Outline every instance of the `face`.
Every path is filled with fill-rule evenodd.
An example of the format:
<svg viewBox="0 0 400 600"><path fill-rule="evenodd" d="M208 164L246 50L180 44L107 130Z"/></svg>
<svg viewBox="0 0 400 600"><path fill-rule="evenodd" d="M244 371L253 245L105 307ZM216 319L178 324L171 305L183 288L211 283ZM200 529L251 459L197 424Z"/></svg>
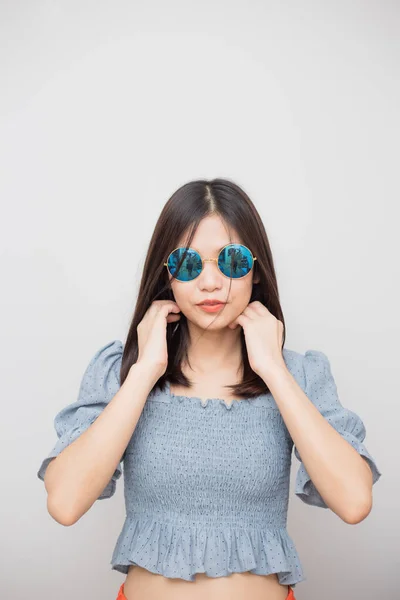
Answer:
<svg viewBox="0 0 400 600"><path fill-rule="evenodd" d="M231 280L220 272L216 262L206 261L199 276L192 281L182 282L175 279L169 274L171 285L175 300L188 322L202 329L206 327L210 330L220 330L228 326L246 307L250 301L253 283L258 283L254 278L254 267L246 277ZM207 258L217 258L221 248L230 243L244 243L235 231L231 231L231 241L228 234L227 226L217 214L204 218L201 222L190 245L198 250L203 260ZM208 313L196 304L206 299L216 299L226 303L222 309L217 312ZM186 245L187 236L183 236L177 243L177 247Z"/></svg>

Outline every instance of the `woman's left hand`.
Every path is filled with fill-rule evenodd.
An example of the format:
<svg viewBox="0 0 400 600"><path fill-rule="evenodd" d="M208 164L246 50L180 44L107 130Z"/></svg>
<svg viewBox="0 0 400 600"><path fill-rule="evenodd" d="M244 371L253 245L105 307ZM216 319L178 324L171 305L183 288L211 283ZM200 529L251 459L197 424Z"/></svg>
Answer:
<svg viewBox="0 0 400 600"><path fill-rule="evenodd" d="M276 368L281 369L287 369L282 353L283 323L279 320L259 301L252 301L245 309L235 320L228 325L229 329L234 329L238 326L243 327L249 362L253 371L263 378L268 377Z"/></svg>

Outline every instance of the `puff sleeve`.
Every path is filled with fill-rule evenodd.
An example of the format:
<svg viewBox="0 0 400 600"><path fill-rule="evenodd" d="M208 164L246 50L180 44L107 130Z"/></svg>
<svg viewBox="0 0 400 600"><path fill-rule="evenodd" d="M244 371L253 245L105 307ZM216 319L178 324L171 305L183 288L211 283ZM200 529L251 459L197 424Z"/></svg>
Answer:
<svg viewBox="0 0 400 600"><path fill-rule="evenodd" d="M315 350L307 350L303 358L303 369L305 385L304 391L308 397L332 426L347 440L368 463L371 469L373 478L373 485L377 482L381 475L375 461L363 443L366 435L366 429L362 420L356 413L344 407L339 400L336 383L332 374L329 360L323 352ZM304 503L324 508L328 507L314 485L307 472L296 446L294 452L296 457L301 463L296 475L295 484L295 493Z"/></svg>
<svg viewBox="0 0 400 600"><path fill-rule="evenodd" d="M46 458L42 462L36 475L43 481L48 464L64 449L82 434L95 421L107 404L117 392L120 386L120 372L123 350L122 342L117 340L107 344L99 349L91 359L84 373L80 386L77 400L61 409L55 416L54 425L58 438L57 442ZM108 484L99 497L99 499L109 498L115 493L117 479L121 476L121 461Z"/></svg>

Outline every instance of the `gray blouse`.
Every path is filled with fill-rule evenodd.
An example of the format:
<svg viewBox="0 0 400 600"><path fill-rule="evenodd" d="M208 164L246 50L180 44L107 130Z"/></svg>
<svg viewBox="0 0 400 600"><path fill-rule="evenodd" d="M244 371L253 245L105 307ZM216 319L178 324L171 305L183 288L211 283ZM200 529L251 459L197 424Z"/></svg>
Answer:
<svg viewBox="0 0 400 600"><path fill-rule="evenodd" d="M210 577L221 577L236 572L249 571L256 574L276 573L281 584L294 586L306 578L293 542L286 529L293 441L271 393L228 403L218 397L203 401L199 398L173 395L168 384L163 390L152 388L136 427L118 466L99 499L108 498L113 495L123 467L126 516L112 555L111 568L127 575L129 565L137 565L166 577L194 581L196 573L205 573ZM119 389L123 344L117 339L100 348L92 358L83 376L77 400L61 409L55 417L54 424L58 439L54 447L43 461L37 474L42 481L49 462L91 425ZM367 432L359 415L341 405L327 355L320 351L308 349L304 355L292 350L282 349L286 366L308 397L332 426L366 459L372 471L374 485L382 475L363 442ZM296 474L294 493L306 504L328 508L307 473L296 447L294 453L300 464Z"/></svg>

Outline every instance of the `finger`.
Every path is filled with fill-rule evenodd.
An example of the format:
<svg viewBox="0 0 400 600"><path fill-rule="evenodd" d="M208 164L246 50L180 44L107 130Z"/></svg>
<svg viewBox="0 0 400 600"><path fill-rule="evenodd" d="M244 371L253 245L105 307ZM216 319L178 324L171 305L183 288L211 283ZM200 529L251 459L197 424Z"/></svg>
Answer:
<svg viewBox="0 0 400 600"><path fill-rule="evenodd" d="M167 321L170 322L174 322L180 320L181 316L180 314L173 314L171 313L167 315Z"/></svg>
<svg viewBox="0 0 400 600"><path fill-rule="evenodd" d="M170 307L175 309L179 308L178 304L175 301L167 299L168 300L157 300L153 301L151 307L154 307L157 311L162 309L165 307Z"/></svg>
<svg viewBox="0 0 400 600"><path fill-rule="evenodd" d="M250 305L248 305L244 310L242 314L247 317L251 319L254 319L258 317L260 313L259 312L256 308Z"/></svg>
<svg viewBox="0 0 400 600"><path fill-rule="evenodd" d="M269 314L269 312L265 305L263 304L259 301L255 301L251 303L251 305L258 314L265 314L266 310Z"/></svg>
<svg viewBox="0 0 400 600"><path fill-rule="evenodd" d="M230 326L232 329L236 329L238 325L243 327L243 323L245 322L246 317L242 312L230 325Z"/></svg>
<svg viewBox="0 0 400 600"><path fill-rule="evenodd" d="M165 301L168 303L164 304L163 304L158 307L158 312L162 315L166 317L169 313L173 312L174 313L179 313L181 312L179 307L176 303L168 301Z"/></svg>

